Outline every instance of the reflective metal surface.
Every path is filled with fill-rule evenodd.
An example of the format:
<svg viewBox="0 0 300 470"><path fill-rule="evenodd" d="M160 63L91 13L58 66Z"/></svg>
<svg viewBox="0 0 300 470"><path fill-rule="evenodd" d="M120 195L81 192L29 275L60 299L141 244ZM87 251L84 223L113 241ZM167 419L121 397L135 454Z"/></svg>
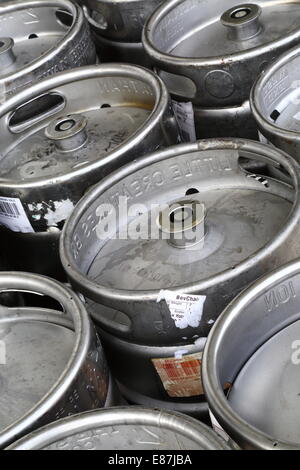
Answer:
<svg viewBox="0 0 300 470"><path fill-rule="evenodd" d="M249 92L259 72L265 68L266 64L275 59L281 53L299 43L300 37L299 21L300 15L300 2L285 0L280 1L266 0L250 3L239 3L235 0L170 0L159 7L147 21L143 33L144 48L160 70L160 74L172 95L190 100L199 107L223 107L239 105L249 98Z"/></svg>
<svg viewBox="0 0 300 470"><path fill-rule="evenodd" d="M194 343L194 335L206 337L212 324L224 308L243 288L266 272L290 259L295 259L299 254L299 200L298 195L299 175L298 166L292 158L269 146L252 141L220 139L173 147L136 161L104 180L82 199L69 219L64 229L60 248L62 263L74 287L97 304L104 305L122 313L120 317L113 318L101 312L101 307L93 315L99 326L115 335L139 344L163 346ZM129 236L121 239L116 235L119 227L129 224L121 213L116 226L112 225L103 238L98 230L103 222L101 208L103 204L112 203L112 210L118 210L119 196L124 196L129 206L142 203L147 216L153 221L153 229L157 228L155 214L151 204L175 203L191 193L206 206L206 235L202 243L191 249L180 249L169 244L167 240L149 236L134 239ZM157 302L161 289L168 289L174 292L206 295L202 316L193 326L189 324L178 328L165 301ZM249 173L240 166L240 157L275 165L282 165L291 176L295 190L281 182ZM139 214L133 217L133 228L139 219ZM111 218L108 214L104 219L108 224ZM86 231L86 225L95 229Z"/></svg>
<svg viewBox="0 0 300 470"><path fill-rule="evenodd" d="M227 433L243 448L270 449L300 449L299 420L299 310L300 262L297 260L263 277L246 290L228 306L215 325L208 339L203 356L202 375L206 396L212 411ZM223 391L224 386L227 390L227 398Z"/></svg>
<svg viewBox="0 0 300 470"><path fill-rule="evenodd" d="M251 109L260 131L266 139L277 147L282 149L291 155L300 162L299 152L300 146L300 131L299 98L300 90L299 83L300 48L296 47L282 55L279 59L272 63L257 80L253 87L250 98Z"/></svg>
<svg viewBox="0 0 300 470"><path fill-rule="evenodd" d="M140 42L142 30L146 20L150 15L163 0L124 0L120 1L112 0L81 0L81 3L85 5L90 11L88 14L89 22L92 28L101 36L114 40L128 42Z"/></svg>
<svg viewBox="0 0 300 470"><path fill-rule="evenodd" d="M167 90L161 80L152 73L144 69L123 64L106 65L85 67L60 74L39 83L17 94L0 107L0 190L1 196L20 198L30 223L35 232L47 231L61 227L75 205L89 187L117 168L150 151L178 142L178 131Z"/></svg>
<svg viewBox="0 0 300 470"><path fill-rule="evenodd" d="M95 63L96 59L96 54L88 24L80 7L69 0L50 0L46 2L41 0L0 2L0 102L4 101L13 93L36 82L41 79L67 69Z"/></svg>
<svg viewBox="0 0 300 470"><path fill-rule="evenodd" d="M193 419L178 413L164 411L156 409L151 409L131 407L115 408L81 414L75 417L64 419L57 423L47 426L14 444L8 449L21 450L144 450L230 450L229 446L208 427Z"/></svg>
<svg viewBox="0 0 300 470"><path fill-rule="evenodd" d="M0 292L16 291L48 296L61 305L61 310L57 311L49 308L33 307L1 307L0 335L2 350L0 369L1 392L0 429L0 448L5 447L13 441L36 428L65 416L87 410L105 406L108 396L109 375L106 363L100 343L83 304L71 290L59 283L48 278L25 273L0 272Z"/></svg>

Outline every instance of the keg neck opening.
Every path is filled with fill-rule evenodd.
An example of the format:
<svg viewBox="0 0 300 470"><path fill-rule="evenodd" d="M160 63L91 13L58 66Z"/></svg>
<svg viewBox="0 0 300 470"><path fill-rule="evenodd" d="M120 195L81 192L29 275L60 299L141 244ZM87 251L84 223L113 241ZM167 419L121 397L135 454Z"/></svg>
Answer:
<svg viewBox="0 0 300 470"><path fill-rule="evenodd" d="M4 69L10 66L15 62L16 58L13 50L14 44L14 43L13 39L8 37L9 38L0 38L0 66L3 70Z"/></svg>
<svg viewBox="0 0 300 470"><path fill-rule="evenodd" d="M206 210L204 204L199 200L188 197L183 200L175 202L169 205L160 212L158 220L159 228L164 237L171 246L182 249L186 249L197 245L197 248L203 246L205 234L205 224Z"/></svg>
<svg viewBox="0 0 300 470"><path fill-rule="evenodd" d="M49 124L45 131L45 134L47 138L54 142L55 146L59 151L64 152L70 152L78 149L82 147L86 142L88 136L86 131L87 121L86 117L82 115L77 114L75 115L69 115L56 119Z"/></svg>
<svg viewBox="0 0 300 470"><path fill-rule="evenodd" d="M222 24L229 29L229 38L234 40L241 41L250 39L254 37L260 33L262 29L262 26L259 20L262 12L261 8L255 4L242 4L234 7L228 10L222 15L221 20Z"/></svg>

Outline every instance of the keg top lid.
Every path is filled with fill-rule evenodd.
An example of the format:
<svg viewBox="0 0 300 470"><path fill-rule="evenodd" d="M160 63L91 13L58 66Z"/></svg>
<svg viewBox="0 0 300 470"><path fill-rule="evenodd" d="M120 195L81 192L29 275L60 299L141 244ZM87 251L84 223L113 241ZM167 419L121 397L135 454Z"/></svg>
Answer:
<svg viewBox="0 0 300 470"><path fill-rule="evenodd" d="M14 425L35 407L48 393L56 383L63 372L71 356L75 341L75 336L72 330L72 323L62 318L62 313L54 315L52 310L23 308L10 308L0 307L0 381L1 385L0 404L0 435L5 435L6 429Z"/></svg>
<svg viewBox="0 0 300 470"><path fill-rule="evenodd" d="M62 258L71 275L75 274L70 268L71 264L87 276L94 285L103 286L108 289L141 292L172 288L182 288L211 280L225 272L237 276L235 269L248 259L255 263L255 256L275 240L278 234L285 228L292 209L293 191L285 184L252 174L242 169L241 156L260 159L265 152L274 152L274 149L247 141L227 140L220 141L203 141L193 145L175 147L147 158L147 163L136 162L113 178L109 178L83 199L64 230L62 245L70 244L73 260L66 264L63 252Z"/></svg>
<svg viewBox="0 0 300 470"><path fill-rule="evenodd" d="M292 1L284 1L274 2L270 0L266 0L255 3L249 2L242 3L235 0L212 0L208 1L200 0L173 0L166 3L156 10L148 22L145 34L147 42L158 52L179 58L209 60L218 59L225 63L227 56L249 54L250 59L250 50L260 48L264 46L271 48L271 43L280 40L287 41L287 36L299 30L300 5Z"/></svg>
<svg viewBox="0 0 300 470"><path fill-rule="evenodd" d="M18 78L18 73L24 73L24 67L28 68L33 62L43 58L47 54L59 47L62 40L69 32L75 21L76 11L76 7L69 1L61 0L58 2L50 1L44 6L42 1L37 0L36 2L10 2L0 3L0 22L1 26L0 49L0 96L6 92L5 87L6 80L14 78Z"/></svg>
<svg viewBox="0 0 300 470"><path fill-rule="evenodd" d="M127 450L183 450L229 450L227 444L207 426L194 419L179 413L160 410L135 407L119 407L84 413L59 421L43 428L22 439L9 448L14 449L74 450L116 450L120 449Z"/></svg>

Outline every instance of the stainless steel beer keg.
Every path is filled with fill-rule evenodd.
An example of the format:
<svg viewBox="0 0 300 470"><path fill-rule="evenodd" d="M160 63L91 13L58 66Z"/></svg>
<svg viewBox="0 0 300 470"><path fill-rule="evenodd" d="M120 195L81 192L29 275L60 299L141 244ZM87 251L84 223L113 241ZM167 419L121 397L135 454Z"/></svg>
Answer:
<svg viewBox="0 0 300 470"><path fill-rule="evenodd" d="M299 308L300 262L297 260L261 278L234 300L225 310L215 325L208 339L203 356L202 375L206 395L211 410L225 430L241 447L267 450L300 449L299 418L299 327Z"/></svg>
<svg viewBox="0 0 300 470"><path fill-rule="evenodd" d="M267 64L283 52L299 43L300 35L299 23L300 11L300 2L282 0L275 3L271 0L240 4L235 0L171 0L158 7L146 23L143 34L143 43L146 51L156 65L170 92L176 99L193 102L196 112L201 113L203 108L210 111L213 120L217 109L222 108L223 115L227 111L228 120L232 119L232 106L240 106L249 99L250 90L258 74L265 68ZM240 125L237 116L227 136L233 137L237 136L252 137L252 132ZM207 125L208 131L207 136L211 136L211 129L204 118L197 125L198 137L202 136ZM234 133L239 126L239 134ZM217 134L212 137L221 137Z"/></svg>
<svg viewBox="0 0 300 470"><path fill-rule="evenodd" d="M209 428L200 422L181 414L157 409L151 409L135 407L118 407L103 410L83 413L44 427L10 446L7 450L151 450L230 450L229 446L216 434Z"/></svg>
<svg viewBox="0 0 300 470"><path fill-rule="evenodd" d="M64 70L95 63L96 59L96 54L89 27L82 10L79 6L68 0L50 0L46 2L42 0L32 0L24 1L0 2L0 102L4 101L12 94L22 88L26 88L43 78Z"/></svg>
<svg viewBox="0 0 300 470"><path fill-rule="evenodd" d="M205 340L213 324L226 305L246 286L266 272L299 256L299 167L293 159L281 151L254 141L219 139L172 147L131 163L105 179L86 194L76 207L65 225L61 242L61 259L74 288L79 290L88 300L88 309L102 334L111 366L128 400L144 405L151 406L148 400L166 401L166 407L176 409L178 403L191 413L208 411L203 402L200 374L201 360ZM282 165L293 180L293 186L248 172L240 164L242 157L275 165Z"/></svg>
<svg viewBox="0 0 300 470"><path fill-rule="evenodd" d="M263 74L259 76L252 89L250 100L252 112L260 131L267 140L277 147L282 149L300 161L299 153L300 145L300 127L299 123L300 115L298 111L299 106L300 86L300 75L298 71L300 63L300 48L297 46L284 54L267 68Z"/></svg>
<svg viewBox="0 0 300 470"><path fill-rule="evenodd" d="M0 272L0 292L23 292L48 296L62 306L60 310L36 307L1 307L0 330L0 379L1 383L0 412L0 447L4 447L32 430L62 417L111 404L108 370L100 343L83 304L69 288L49 278L20 272Z"/></svg>
<svg viewBox="0 0 300 470"><path fill-rule="evenodd" d="M51 243L57 244L60 228L86 190L112 171L147 152L178 142L179 136L177 125L171 108L169 95L162 81L151 72L141 68L119 64L112 64L79 68L56 75L20 92L0 106L0 223L17 232L24 232L23 236L33 237L42 232L48 232L40 237L40 244L45 243L47 253Z"/></svg>

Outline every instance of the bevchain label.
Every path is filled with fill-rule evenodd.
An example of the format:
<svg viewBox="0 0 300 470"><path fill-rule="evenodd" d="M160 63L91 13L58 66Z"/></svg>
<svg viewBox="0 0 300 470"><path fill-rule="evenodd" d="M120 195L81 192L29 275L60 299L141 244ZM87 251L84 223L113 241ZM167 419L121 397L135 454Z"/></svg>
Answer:
<svg viewBox="0 0 300 470"><path fill-rule="evenodd" d="M197 295L181 294L180 293L167 290L161 290L157 299L157 303L162 302L160 301L165 300L167 304L171 314L172 319L173 319L177 328L184 329L190 327L197 328L200 324L202 318L203 312L203 308L206 298L206 296Z"/></svg>

